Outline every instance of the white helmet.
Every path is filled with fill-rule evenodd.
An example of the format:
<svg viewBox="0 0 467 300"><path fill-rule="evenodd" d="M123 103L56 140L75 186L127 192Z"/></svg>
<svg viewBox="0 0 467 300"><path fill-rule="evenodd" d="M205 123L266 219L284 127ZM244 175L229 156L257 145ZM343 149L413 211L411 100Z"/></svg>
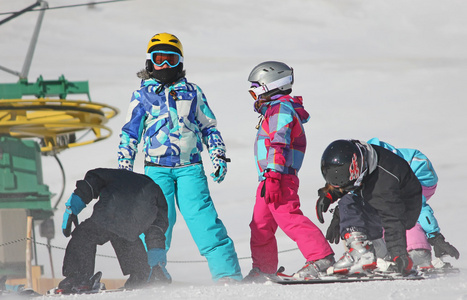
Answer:
<svg viewBox="0 0 467 300"><path fill-rule="evenodd" d="M293 75L293 69L284 63L275 61L268 61L260 64L253 68L247 80L252 83L256 83L257 87L253 86L249 91L255 100L261 95L266 96L272 96L286 90L289 95L294 80Z"/></svg>

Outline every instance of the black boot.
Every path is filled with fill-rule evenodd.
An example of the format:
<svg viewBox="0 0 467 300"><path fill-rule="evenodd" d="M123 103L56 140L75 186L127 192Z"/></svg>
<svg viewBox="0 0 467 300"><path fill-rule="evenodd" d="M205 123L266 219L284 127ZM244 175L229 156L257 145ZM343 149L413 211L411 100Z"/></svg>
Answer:
<svg viewBox="0 0 467 300"><path fill-rule="evenodd" d="M90 278L83 279L83 276L73 276L67 277L59 283L58 287L57 292L63 294L77 294L95 292L106 288L99 282L102 276L102 272L98 272Z"/></svg>

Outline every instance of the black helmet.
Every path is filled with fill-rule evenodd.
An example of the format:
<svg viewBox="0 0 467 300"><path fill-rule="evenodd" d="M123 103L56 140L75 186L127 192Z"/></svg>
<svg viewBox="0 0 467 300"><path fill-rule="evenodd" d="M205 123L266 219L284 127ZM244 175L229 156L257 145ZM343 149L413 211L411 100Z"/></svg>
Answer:
<svg viewBox="0 0 467 300"><path fill-rule="evenodd" d="M326 182L335 187L341 188L347 191L352 190L360 186L362 178L366 172L366 165L364 157L366 149L358 141L352 140L336 140L327 147L324 152L321 159L321 172Z"/></svg>

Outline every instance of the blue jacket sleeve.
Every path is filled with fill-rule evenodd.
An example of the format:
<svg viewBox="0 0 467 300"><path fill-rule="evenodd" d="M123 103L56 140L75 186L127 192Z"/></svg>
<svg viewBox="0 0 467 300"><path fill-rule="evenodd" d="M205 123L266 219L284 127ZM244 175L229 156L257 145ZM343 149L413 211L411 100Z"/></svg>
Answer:
<svg viewBox="0 0 467 300"><path fill-rule="evenodd" d="M434 213L431 207L426 203L425 198L424 196L423 199L423 204L420 215L418 221L424 231L425 231L427 238L430 238L435 236L435 234L440 232L440 229L437 220L434 215Z"/></svg>
<svg viewBox="0 0 467 300"><path fill-rule="evenodd" d="M121 138L119 146L118 157L118 161L119 169L125 169L132 170L137 151L138 144L140 143L144 128L144 124L146 116L146 113L140 101L141 95L139 91L133 93L128 112L126 122L122 128L120 138Z"/></svg>
<svg viewBox="0 0 467 300"><path fill-rule="evenodd" d="M207 147L210 154L212 155L213 152L220 153L225 153L226 149L225 144L221 135L217 127L217 121L213 112L208 105L207 100L204 94L200 88L196 85L197 95L197 102L196 117L202 136L203 142Z"/></svg>

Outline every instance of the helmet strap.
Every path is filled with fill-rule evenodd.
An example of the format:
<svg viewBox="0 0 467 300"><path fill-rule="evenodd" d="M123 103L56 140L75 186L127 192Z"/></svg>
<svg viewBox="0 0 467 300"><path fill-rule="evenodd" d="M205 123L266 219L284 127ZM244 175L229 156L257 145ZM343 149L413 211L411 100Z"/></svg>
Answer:
<svg viewBox="0 0 467 300"><path fill-rule="evenodd" d="M151 60L146 60L145 64L145 68L149 75L150 74L152 77L152 73L154 70L154 68Z"/></svg>

